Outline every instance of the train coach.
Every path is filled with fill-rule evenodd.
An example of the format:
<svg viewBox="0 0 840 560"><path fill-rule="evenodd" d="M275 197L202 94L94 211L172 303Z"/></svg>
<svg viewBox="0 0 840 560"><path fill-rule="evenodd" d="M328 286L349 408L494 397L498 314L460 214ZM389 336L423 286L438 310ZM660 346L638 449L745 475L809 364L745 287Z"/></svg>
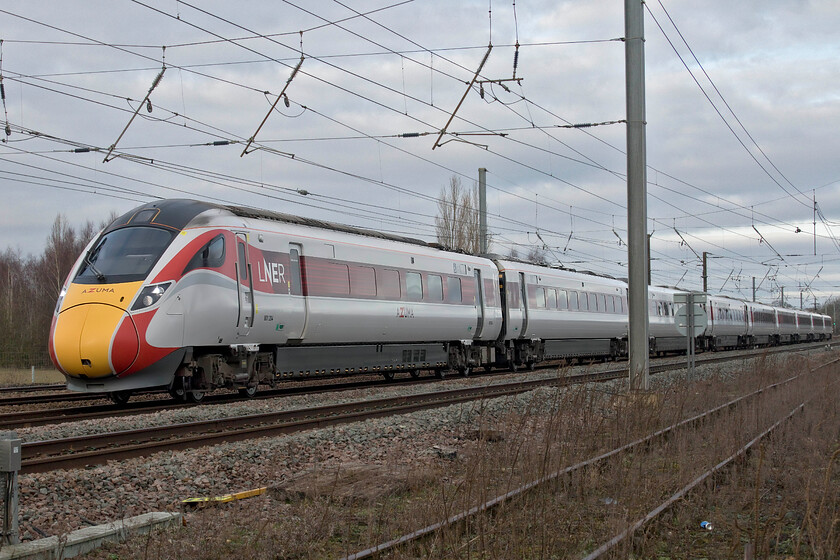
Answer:
<svg viewBox="0 0 840 560"><path fill-rule="evenodd" d="M49 336L49 354L71 390L108 393L115 402L124 403L134 391L165 387L176 398L199 402L209 390L225 387L252 397L261 383L271 385L282 378L318 375L377 373L391 379L395 373L433 370L440 376L451 369L468 376L474 367L530 368L547 359L619 358L627 355L628 317L627 285L623 280L497 258L456 253L418 240L267 211L188 200L169 200L143 205L116 219L91 241L72 268L56 304ZM696 345L709 349L830 339L831 318L711 295L706 306L708 326ZM650 352L685 351L686 340L678 331L674 298L681 290L653 287L649 289Z"/></svg>
<svg viewBox="0 0 840 560"><path fill-rule="evenodd" d="M259 385L286 375L375 372L393 376L393 372L450 368L467 373L474 364L495 362L495 344L502 330L502 310L497 288L499 270L490 259L439 250L419 241L275 213L182 200L146 204L118 218L90 243L72 270L56 306L50 333L50 355L57 368L65 374L70 390L110 393L116 401L125 401L133 390L167 386L174 396L200 401L208 390L218 387L235 388L251 396Z"/></svg>

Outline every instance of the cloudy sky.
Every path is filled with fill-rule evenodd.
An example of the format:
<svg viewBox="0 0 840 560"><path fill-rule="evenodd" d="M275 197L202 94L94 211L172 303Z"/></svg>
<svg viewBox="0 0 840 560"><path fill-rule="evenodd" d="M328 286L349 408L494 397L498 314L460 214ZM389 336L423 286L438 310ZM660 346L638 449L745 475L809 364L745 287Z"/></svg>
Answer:
<svg viewBox="0 0 840 560"><path fill-rule="evenodd" d="M0 9L4 111L11 133L0 147L0 247L38 255L57 214L77 226L158 198L196 198L258 207L432 239L437 196L453 175L471 187L481 166L487 168L489 224L498 254L541 248L552 262L622 277L627 275L625 126L625 116L623 3L617 0L487 2L425 0L190 2L170 0L5 3ZM840 291L840 142L840 5L834 0L767 0L759 2L649 0L645 12L647 109L648 213L654 283L700 289L700 254L709 252L709 291L750 298L754 276L759 301L776 301L783 286L787 301L798 305L802 290L810 305ZM488 50L492 46L476 86L467 95L437 146L436 142ZM164 67L165 73L129 126L129 121ZM245 156L242 151L267 114L267 119ZM303 52L304 61L295 77L287 83ZM284 87L287 99L270 108ZM517 41L520 45L515 77L513 64Z"/></svg>

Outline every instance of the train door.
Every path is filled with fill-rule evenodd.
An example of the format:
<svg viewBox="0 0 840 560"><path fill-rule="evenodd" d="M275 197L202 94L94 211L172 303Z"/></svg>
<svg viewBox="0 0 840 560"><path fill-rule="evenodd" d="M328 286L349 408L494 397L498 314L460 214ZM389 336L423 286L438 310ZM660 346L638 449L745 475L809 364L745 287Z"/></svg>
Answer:
<svg viewBox="0 0 840 560"><path fill-rule="evenodd" d="M304 284L305 275L302 263L302 254L303 250L302 245L295 243L289 243L289 249L291 282L289 293L292 296L300 296L291 298L293 308L287 321L291 327L288 332L289 339L303 340L305 334L309 311L308 307L309 305L307 295ZM294 316L294 321L289 320Z"/></svg>
<svg viewBox="0 0 840 560"><path fill-rule="evenodd" d="M483 331L485 318L485 305L483 283L481 277L481 272L479 269L474 270L476 302L477 324L474 338L480 338Z"/></svg>
<svg viewBox="0 0 840 560"><path fill-rule="evenodd" d="M245 336L249 333L254 321L255 311L255 304L253 290L253 282L248 252L248 234L243 232L236 232L237 258L235 265L237 280L238 303L237 332L238 336Z"/></svg>
<svg viewBox="0 0 840 560"><path fill-rule="evenodd" d="M528 316L528 304L527 289L525 281L525 274L521 272L519 273L520 289L520 299L519 306L522 318L521 335L523 338L527 332L529 319Z"/></svg>

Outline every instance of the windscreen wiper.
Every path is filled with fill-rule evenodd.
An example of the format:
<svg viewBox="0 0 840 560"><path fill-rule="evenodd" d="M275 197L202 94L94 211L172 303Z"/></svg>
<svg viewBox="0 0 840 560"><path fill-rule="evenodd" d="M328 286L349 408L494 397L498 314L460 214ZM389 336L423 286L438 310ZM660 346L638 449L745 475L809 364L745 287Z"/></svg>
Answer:
<svg viewBox="0 0 840 560"><path fill-rule="evenodd" d="M92 247L86 254L84 260L85 264L89 267L96 277L100 282L106 282L106 277L93 263L92 253L95 251ZM95 247L97 256L102 247L108 239L104 239L96 248Z"/></svg>

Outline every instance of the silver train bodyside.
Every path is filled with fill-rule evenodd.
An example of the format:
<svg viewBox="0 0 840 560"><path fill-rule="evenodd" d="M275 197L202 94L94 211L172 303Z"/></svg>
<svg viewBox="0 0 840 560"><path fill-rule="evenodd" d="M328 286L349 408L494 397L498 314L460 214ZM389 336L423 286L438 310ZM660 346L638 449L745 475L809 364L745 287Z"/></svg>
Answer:
<svg viewBox="0 0 840 560"><path fill-rule="evenodd" d="M177 200L146 204L120 217L92 241L71 272L57 304L50 335L50 354L72 389L126 396L132 391L164 386L177 396L199 400L206 391L225 386L252 396L259 384L272 384L283 378L313 375L412 372L427 369L468 373L475 367L530 368L543 361L556 359L619 358L627 354L628 319L627 284L620 280L566 270L448 251L415 240L264 211L192 201ZM829 339L832 321L823 316L709 295L707 306L708 329L697 339L697 347L711 349ZM675 288L649 288L650 347L652 353L684 351L686 343L676 326Z"/></svg>

